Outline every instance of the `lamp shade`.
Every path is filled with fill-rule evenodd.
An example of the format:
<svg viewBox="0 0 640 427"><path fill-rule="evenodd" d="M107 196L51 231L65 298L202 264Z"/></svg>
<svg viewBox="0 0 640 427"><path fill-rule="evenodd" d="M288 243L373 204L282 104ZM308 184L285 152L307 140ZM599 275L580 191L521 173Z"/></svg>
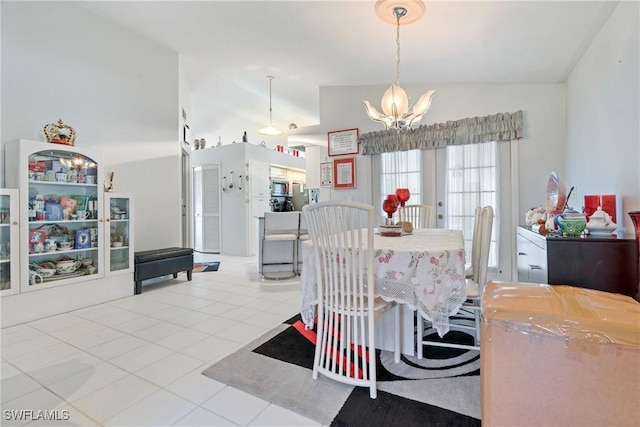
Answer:
<svg viewBox="0 0 640 427"><path fill-rule="evenodd" d="M278 136L283 134L284 132L276 128L271 124L269 126L262 128L261 127L258 131L259 134L267 136Z"/></svg>
<svg viewBox="0 0 640 427"><path fill-rule="evenodd" d="M395 121L407 113L409 106L408 97L405 91L399 86L395 84L392 84L383 95L381 102L381 106L384 113L388 116L394 117Z"/></svg>

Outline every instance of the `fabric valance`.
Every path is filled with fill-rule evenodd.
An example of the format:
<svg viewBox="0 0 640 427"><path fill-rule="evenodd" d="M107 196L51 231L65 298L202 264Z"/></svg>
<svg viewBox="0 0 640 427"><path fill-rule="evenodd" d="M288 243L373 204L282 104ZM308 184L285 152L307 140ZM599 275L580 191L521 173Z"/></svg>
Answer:
<svg viewBox="0 0 640 427"><path fill-rule="evenodd" d="M431 149L445 147L449 145L460 145L480 143L491 141L509 141L523 138L523 114L521 110L513 113L503 113L481 117L467 118L459 120L420 126L412 130L405 130L401 131L391 130L376 131L363 134L358 140L363 154L378 154L387 152L404 151L416 149Z"/></svg>

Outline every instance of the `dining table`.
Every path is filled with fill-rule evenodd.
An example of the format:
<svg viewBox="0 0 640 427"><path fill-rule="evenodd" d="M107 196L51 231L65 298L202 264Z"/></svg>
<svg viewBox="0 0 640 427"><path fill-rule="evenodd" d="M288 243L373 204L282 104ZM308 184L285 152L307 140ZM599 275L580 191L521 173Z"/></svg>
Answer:
<svg viewBox="0 0 640 427"><path fill-rule="evenodd" d="M400 236L381 236L376 228L373 241L374 249L374 295L388 301L394 301L402 305L401 333L402 354L414 354L415 330L414 316L416 311L431 323L441 337L449 331L449 317L457 312L466 299L465 286L465 252L462 232L458 230L428 228L426 229L414 229L412 233L404 233ZM302 243L303 266L301 276L301 287L302 299L301 316L306 327L313 327L318 298L315 253L311 239ZM392 348L393 337L388 335L393 331L393 316L384 316L376 322L376 347L384 349ZM365 240L363 249L368 250Z"/></svg>

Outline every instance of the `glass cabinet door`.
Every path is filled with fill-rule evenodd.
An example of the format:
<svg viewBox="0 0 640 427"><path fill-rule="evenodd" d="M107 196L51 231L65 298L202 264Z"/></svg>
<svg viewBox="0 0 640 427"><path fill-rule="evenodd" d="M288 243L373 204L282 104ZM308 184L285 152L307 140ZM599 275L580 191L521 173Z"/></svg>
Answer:
<svg viewBox="0 0 640 427"><path fill-rule="evenodd" d="M18 212L18 191L9 189L0 189L0 292L3 296L15 293L19 290L19 259L18 246L19 242Z"/></svg>
<svg viewBox="0 0 640 427"><path fill-rule="evenodd" d="M67 279L83 276L101 274L99 258L99 211L98 166L94 160L75 151L54 149L35 152L28 156L28 241L22 242L28 249L29 277L21 281L28 284L28 289L39 288Z"/></svg>
<svg viewBox="0 0 640 427"><path fill-rule="evenodd" d="M133 213L132 196L115 193L105 193L105 205L108 206L107 220L109 236L109 246L105 251L107 254L106 267L109 273L120 273L133 271L133 242L132 217Z"/></svg>

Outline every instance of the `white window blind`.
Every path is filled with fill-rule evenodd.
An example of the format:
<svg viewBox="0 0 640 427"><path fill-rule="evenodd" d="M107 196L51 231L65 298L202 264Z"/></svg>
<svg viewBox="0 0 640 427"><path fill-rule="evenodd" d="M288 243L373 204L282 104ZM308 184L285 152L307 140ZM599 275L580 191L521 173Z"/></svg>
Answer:
<svg viewBox="0 0 640 427"><path fill-rule="evenodd" d="M456 146L447 146L446 156L447 160L446 184L447 228L462 230L465 240L466 261L470 263L475 211L476 207L491 205L494 209L494 219L488 267L497 267L498 241L498 226L499 222L498 203L498 179L499 175L498 166L497 143L492 141L487 143L471 144Z"/></svg>

